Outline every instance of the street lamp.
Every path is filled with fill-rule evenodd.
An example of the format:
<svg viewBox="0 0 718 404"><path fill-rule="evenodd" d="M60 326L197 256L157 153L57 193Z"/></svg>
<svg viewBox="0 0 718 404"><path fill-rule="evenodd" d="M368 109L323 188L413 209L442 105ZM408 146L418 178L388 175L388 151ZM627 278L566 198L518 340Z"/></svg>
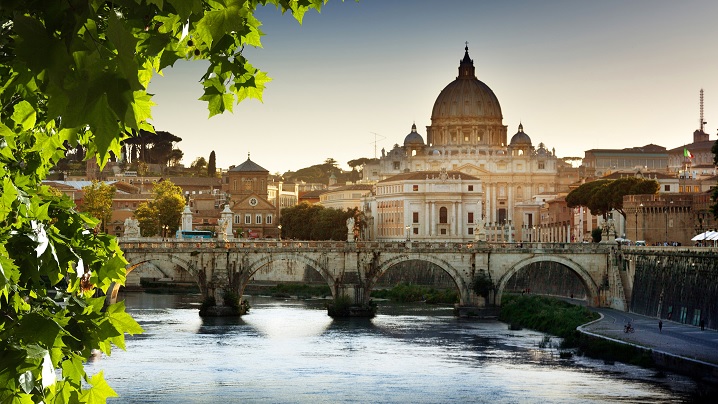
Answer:
<svg viewBox="0 0 718 404"><path fill-rule="evenodd" d="M410 241L410 229L411 227L407 225L405 228L406 229L407 239L405 240Z"/></svg>
<svg viewBox="0 0 718 404"><path fill-rule="evenodd" d="M281 232L282 226L281 224L277 226L278 230L278 238L280 242L282 240L281 236Z"/></svg>
<svg viewBox="0 0 718 404"><path fill-rule="evenodd" d="M168 225L163 225L162 228L162 234L163 240L167 238L167 234L169 227Z"/></svg>

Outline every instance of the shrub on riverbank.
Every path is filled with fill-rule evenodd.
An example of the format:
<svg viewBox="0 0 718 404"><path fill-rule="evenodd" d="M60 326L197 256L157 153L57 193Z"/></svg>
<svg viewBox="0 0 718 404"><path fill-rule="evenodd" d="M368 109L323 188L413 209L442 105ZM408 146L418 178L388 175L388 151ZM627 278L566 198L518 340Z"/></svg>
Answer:
<svg viewBox="0 0 718 404"><path fill-rule="evenodd" d="M520 295L503 295L499 319L510 324L532 329L554 335L563 338L561 348L576 348L578 352L587 356L608 361L617 361L645 367L652 367L654 363L650 351L604 339L590 336L581 333L575 329L581 325L600 318L598 314L589 310L585 307L574 305L558 299L540 296Z"/></svg>
<svg viewBox="0 0 718 404"><path fill-rule="evenodd" d="M400 284L390 289L378 289L372 290L371 295L372 298L388 299L397 302L417 302L424 301L430 304L452 304L458 302L458 294L453 290L429 288L424 286L407 284Z"/></svg>

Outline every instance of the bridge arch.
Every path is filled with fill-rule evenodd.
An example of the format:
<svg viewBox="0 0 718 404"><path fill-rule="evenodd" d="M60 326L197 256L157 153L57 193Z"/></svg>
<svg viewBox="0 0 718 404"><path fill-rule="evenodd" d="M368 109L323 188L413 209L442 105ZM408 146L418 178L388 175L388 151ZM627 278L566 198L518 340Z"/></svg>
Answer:
<svg viewBox="0 0 718 404"><path fill-rule="evenodd" d="M589 272L579 264L572 260L561 256L543 255L526 258L514 264L497 282L497 293L496 297L498 304L500 304L504 290L509 280L517 273L531 264L541 262L553 262L561 264L573 271L580 279L588 294L589 302L595 301L599 295L599 288Z"/></svg>
<svg viewBox="0 0 718 404"><path fill-rule="evenodd" d="M240 296L242 296L246 287L255 273L259 271L263 267L273 262L280 261L296 261L311 267L317 271L327 283L334 297L336 291L334 290L335 280L331 273L318 261L304 254L295 252L278 252L263 255L258 259L250 261L250 263L246 268L244 280L240 286Z"/></svg>
<svg viewBox="0 0 718 404"><path fill-rule="evenodd" d="M461 273L453 266L448 262L435 256L423 254L409 254L407 255L397 255L379 262L376 268L375 273L368 281L367 292L367 296L369 296L374 286L383 275L392 267L403 262L412 261L422 261L434 264L448 274L453 280L459 291L460 305L467 305L471 300L470 290Z"/></svg>
<svg viewBox="0 0 718 404"><path fill-rule="evenodd" d="M147 263L154 261L159 261L168 262L183 269L189 273L192 277L196 277L198 271L195 265L191 262L173 254L170 255L158 253L141 254L141 257L132 257L132 254L127 254L126 252L125 257L129 263L126 267L126 275L130 274L130 273L141 265ZM117 296L120 289L121 285L117 283L112 283L107 291L108 303L112 304L117 302ZM159 266L155 266L156 269L168 278L172 277L173 274L168 274Z"/></svg>

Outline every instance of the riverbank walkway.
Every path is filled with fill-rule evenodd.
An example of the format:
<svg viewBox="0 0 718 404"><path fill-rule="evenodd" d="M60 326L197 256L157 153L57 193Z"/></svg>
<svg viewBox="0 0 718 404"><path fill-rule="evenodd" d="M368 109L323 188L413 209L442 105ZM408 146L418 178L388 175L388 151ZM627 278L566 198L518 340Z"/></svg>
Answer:
<svg viewBox="0 0 718 404"><path fill-rule="evenodd" d="M578 328L585 332L640 346L671 355L706 364L718 369L718 331L710 329L701 330L699 327L663 319L662 330L659 330L659 320L654 317L645 316L629 312L625 312L604 308L589 308L603 315L601 319ZM624 326L630 321L635 331L632 333L624 333Z"/></svg>

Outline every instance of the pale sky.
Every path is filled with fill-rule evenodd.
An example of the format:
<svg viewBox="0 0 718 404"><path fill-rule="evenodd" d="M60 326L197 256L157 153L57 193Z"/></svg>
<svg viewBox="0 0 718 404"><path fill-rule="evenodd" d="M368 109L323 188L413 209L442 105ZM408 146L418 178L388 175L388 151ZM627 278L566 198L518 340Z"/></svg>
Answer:
<svg viewBox="0 0 718 404"><path fill-rule="evenodd" d="M266 87L262 103L252 100L242 102L231 112L208 119L207 103L196 100L203 94L199 79L206 68L201 62L182 62L153 79L149 89L158 105L153 110L154 126L184 139L176 146L185 152L183 163L188 166L197 157L207 157L214 149L219 169L243 163L251 152L251 159L272 173L298 170L333 157L344 169L348 160L375 156L375 138L377 155L403 141L414 122L425 141L433 105L441 90L456 78L467 40L478 78L492 89L500 102L509 140L522 122L535 147L541 141L561 157L582 156L587 149L634 147L654 143L671 149L692 142L692 134L699 126L699 91L703 88L705 130L715 141L718 124L718 36L714 27L718 12L718 1L618 0L584 1L386 0L330 1L320 14L312 11L305 16L303 25L269 7L256 15L263 23L263 49L244 49L251 63L274 79Z"/></svg>

